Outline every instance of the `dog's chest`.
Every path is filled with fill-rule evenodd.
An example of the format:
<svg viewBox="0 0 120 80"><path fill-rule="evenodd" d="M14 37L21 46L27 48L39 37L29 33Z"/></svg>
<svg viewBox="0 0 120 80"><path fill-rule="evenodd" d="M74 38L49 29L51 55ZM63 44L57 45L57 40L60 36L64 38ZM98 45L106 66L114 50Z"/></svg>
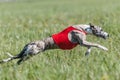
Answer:
<svg viewBox="0 0 120 80"><path fill-rule="evenodd" d="M75 36L75 33L72 31L68 33L68 37L69 41L73 43L77 43L78 42Z"/></svg>

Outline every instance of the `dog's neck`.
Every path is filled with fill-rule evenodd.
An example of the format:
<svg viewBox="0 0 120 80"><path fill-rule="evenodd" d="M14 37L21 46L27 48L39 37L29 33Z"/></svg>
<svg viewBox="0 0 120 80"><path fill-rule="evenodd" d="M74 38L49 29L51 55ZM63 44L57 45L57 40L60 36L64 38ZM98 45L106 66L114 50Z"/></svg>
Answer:
<svg viewBox="0 0 120 80"><path fill-rule="evenodd" d="M91 30L90 25L85 25L81 28L88 34L92 34L92 28Z"/></svg>
<svg viewBox="0 0 120 80"><path fill-rule="evenodd" d="M83 24L79 25L74 25L75 28L76 26L76 28L81 30L81 29L87 33L88 34L92 34L92 29L91 31L90 25L86 25Z"/></svg>

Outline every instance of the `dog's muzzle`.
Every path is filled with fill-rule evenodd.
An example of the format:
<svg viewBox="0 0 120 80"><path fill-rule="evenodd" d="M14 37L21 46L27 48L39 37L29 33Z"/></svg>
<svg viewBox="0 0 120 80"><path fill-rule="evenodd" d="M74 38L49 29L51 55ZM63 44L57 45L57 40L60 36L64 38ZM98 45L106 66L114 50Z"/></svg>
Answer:
<svg viewBox="0 0 120 80"><path fill-rule="evenodd" d="M109 35L107 32L101 31L100 33L96 33L96 36L101 37L105 39L106 39L110 36Z"/></svg>
<svg viewBox="0 0 120 80"><path fill-rule="evenodd" d="M110 35L106 32L102 32L102 35L104 39L107 39L109 36Z"/></svg>

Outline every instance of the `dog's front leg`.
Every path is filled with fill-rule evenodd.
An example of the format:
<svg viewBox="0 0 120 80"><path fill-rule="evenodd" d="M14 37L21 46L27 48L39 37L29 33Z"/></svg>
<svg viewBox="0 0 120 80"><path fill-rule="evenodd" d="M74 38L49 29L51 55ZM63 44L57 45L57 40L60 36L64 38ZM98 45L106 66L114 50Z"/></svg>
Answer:
<svg viewBox="0 0 120 80"><path fill-rule="evenodd" d="M79 33L75 32L75 38L78 40L79 44L88 48L88 52L92 51L91 50L90 47L96 47L102 49L106 51L109 50L107 48L101 45L94 43L93 43L86 41L86 35L82 33Z"/></svg>
<svg viewBox="0 0 120 80"><path fill-rule="evenodd" d="M91 51L91 47L88 47L87 52L86 50L85 56L88 56L89 55Z"/></svg>
<svg viewBox="0 0 120 80"><path fill-rule="evenodd" d="M96 47L102 49L106 51L107 51L109 50L105 47L99 44L88 42L84 40L83 42L82 40L82 45L88 47Z"/></svg>

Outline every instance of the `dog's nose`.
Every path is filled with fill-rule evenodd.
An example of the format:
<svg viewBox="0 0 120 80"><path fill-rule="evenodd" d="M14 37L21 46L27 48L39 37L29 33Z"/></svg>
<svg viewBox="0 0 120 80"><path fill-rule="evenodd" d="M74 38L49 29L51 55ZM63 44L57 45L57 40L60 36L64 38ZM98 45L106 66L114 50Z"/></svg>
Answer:
<svg viewBox="0 0 120 80"><path fill-rule="evenodd" d="M104 32L104 35L108 37L110 35L106 32Z"/></svg>
<svg viewBox="0 0 120 80"><path fill-rule="evenodd" d="M110 34L106 33L106 37L109 37L109 35Z"/></svg>
<svg viewBox="0 0 120 80"><path fill-rule="evenodd" d="M110 35L106 32L104 32L104 37L106 40L109 36Z"/></svg>

